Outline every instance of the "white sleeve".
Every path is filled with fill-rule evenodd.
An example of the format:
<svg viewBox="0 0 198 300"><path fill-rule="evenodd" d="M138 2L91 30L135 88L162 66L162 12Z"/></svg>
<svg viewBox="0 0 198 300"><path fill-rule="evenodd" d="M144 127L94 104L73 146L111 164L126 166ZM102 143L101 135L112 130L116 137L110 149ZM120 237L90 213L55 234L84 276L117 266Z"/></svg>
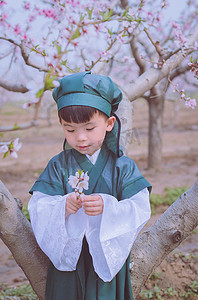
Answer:
<svg viewBox="0 0 198 300"><path fill-rule="evenodd" d="M93 217L89 217L89 228L86 237L88 241L90 252L92 256L95 271L103 281L111 281L116 274L120 271L130 253L133 244L138 234L150 217L151 213L148 190L147 187L129 199L119 201L113 196L105 194L100 194L103 199L104 204L103 213L94 220Z"/></svg>
<svg viewBox="0 0 198 300"><path fill-rule="evenodd" d="M80 208L76 214L69 215L65 220L65 207L67 195L63 196L58 195L52 196L35 191L28 204L28 210L30 215L31 225L37 241L40 247L49 258L57 269L63 271L70 271L75 270L80 254L82 246L82 242L86 228L86 217L84 211Z"/></svg>

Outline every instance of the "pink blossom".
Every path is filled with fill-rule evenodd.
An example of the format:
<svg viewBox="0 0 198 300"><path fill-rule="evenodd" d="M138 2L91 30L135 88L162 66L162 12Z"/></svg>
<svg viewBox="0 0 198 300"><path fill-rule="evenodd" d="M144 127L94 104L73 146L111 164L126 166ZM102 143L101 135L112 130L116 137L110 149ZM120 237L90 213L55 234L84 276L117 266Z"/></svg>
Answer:
<svg viewBox="0 0 198 300"><path fill-rule="evenodd" d="M12 149L10 151L10 155L14 158L18 158L17 152Z"/></svg>
<svg viewBox="0 0 198 300"><path fill-rule="evenodd" d="M7 19L7 16L4 12L2 15L2 19L5 20Z"/></svg>
<svg viewBox="0 0 198 300"><path fill-rule="evenodd" d="M195 50L198 50L198 42L196 41L195 40L194 47L193 49Z"/></svg>
<svg viewBox="0 0 198 300"><path fill-rule="evenodd" d="M34 21L36 17L33 15L32 14L29 18L29 22L33 22Z"/></svg>
<svg viewBox="0 0 198 300"><path fill-rule="evenodd" d="M20 25L17 24L14 28L15 35L16 34L20 34L21 32L21 30Z"/></svg>
<svg viewBox="0 0 198 300"><path fill-rule="evenodd" d="M28 108L33 104L29 102L28 103L24 103L22 106L23 109L27 109Z"/></svg>
<svg viewBox="0 0 198 300"><path fill-rule="evenodd" d="M122 35L120 33L117 38L123 43L124 43L124 39Z"/></svg>
<svg viewBox="0 0 198 300"><path fill-rule="evenodd" d="M185 104L186 106L191 108L194 109L197 104L196 101L196 99L193 99L187 98L185 102Z"/></svg>
<svg viewBox="0 0 198 300"><path fill-rule="evenodd" d="M22 143L19 143L19 138L16 138L13 143L13 150L15 151L19 151L22 145Z"/></svg>
<svg viewBox="0 0 198 300"><path fill-rule="evenodd" d="M4 145L0 147L0 153L5 153L9 150L7 145Z"/></svg>
<svg viewBox="0 0 198 300"><path fill-rule="evenodd" d="M26 33L23 35L23 39L26 40L28 39L28 37Z"/></svg>
<svg viewBox="0 0 198 300"><path fill-rule="evenodd" d="M25 2L24 7L24 9L29 10L31 5L30 2Z"/></svg>
<svg viewBox="0 0 198 300"><path fill-rule="evenodd" d="M46 17L55 19L56 18L56 14L54 10L50 9L43 9L42 11L43 15L47 16Z"/></svg>
<svg viewBox="0 0 198 300"><path fill-rule="evenodd" d="M59 87L60 86L60 82L56 80L55 79L52 83L54 87Z"/></svg>
<svg viewBox="0 0 198 300"><path fill-rule="evenodd" d="M174 22L172 22L172 24L173 28L178 29L180 29L180 25Z"/></svg>
<svg viewBox="0 0 198 300"><path fill-rule="evenodd" d="M8 4L4 1L0 1L0 7L3 7L4 4Z"/></svg>

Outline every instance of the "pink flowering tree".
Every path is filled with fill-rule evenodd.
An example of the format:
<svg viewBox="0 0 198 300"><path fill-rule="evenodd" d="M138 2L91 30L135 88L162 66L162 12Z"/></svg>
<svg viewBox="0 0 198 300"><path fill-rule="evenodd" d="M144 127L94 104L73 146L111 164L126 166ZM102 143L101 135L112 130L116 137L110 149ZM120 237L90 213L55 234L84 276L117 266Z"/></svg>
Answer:
<svg viewBox="0 0 198 300"><path fill-rule="evenodd" d="M126 0L118 1L102 0L96 6L92 0L82 2L76 0L58 1L33 1L20 1L21 8L17 2L17 7L7 1L0 1L1 10L0 19L0 41L3 52L1 63L8 62L9 67L3 69L2 75L7 74L0 81L0 86L11 91L26 93L27 99L23 106L26 109L33 106L35 111L32 120L28 123L1 127L0 131L18 130L38 125L39 111L45 91L50 90L58 84L57 80L71 72L75 72L87 70L97 73L107 74L111 76L126 93L131 102L140 97L145 97L149 106L149 142L148 157L149 167L159 168L161 163L162 143L162 122L165 97L167 91L174 90L185 105L194 108L197 100L186 95L185 89L174 82L176 78L190 71L197 75L197 28L196 1L188 1L188 8L181 12L182 17L177 22L164 17L168 4L166 0L150 1L141 1L137 4ZM32 74L32 80L11 80L12 69L23 67L25 74ZM7 153L7 148L2 145L0 152Z"/></svg>
<svg viewBox="0 0 198 300"><path fill-rule="evenodd" d="M152 167L159 167L162 142L162 119L166 93L170 90L174 90L178 97L186 105L194 108L196 104L196 99L190 97L176 79L187 73L191 84L196 84L197 76L197 43L198 37L197 14L197 1L188 1L186 8L182 13L180 21L170 22L162 18L169 4L164 0L151 1L147 0L135 1L129 0L113 1L107 0L97 1L60 0L0 1L0 40L1 50L0 55L1 71L0 87L9 91L25 94L27 98L23 108L34 107L33 119L25 124L16 123L12 126L1 126L0 131L19 130L38 125L40 109L44 94L58 85L58 79L70 73L87 70L111 76L131 102L143 96L149 104L150 126L150 134L149 154ZM198 181L194 187L177 200L155 225L137 239L133 247L132 258L134 262L133 273L133 286L134 296L138 294L142 285L155 268L164 258L171 251L179 245L183 239L187 237L198 224ZM40 299L43 299L48 260L38 247L32 232L31 226L19 209L13 197L0 181L0 228L1 238L11 251L15 259L24 271ZM21 145L18 139L14 141L2 141L0 145L1 151L5 157L9 154L16 156ZM16 70L23 70L23 77L19 76Z"/></svg>

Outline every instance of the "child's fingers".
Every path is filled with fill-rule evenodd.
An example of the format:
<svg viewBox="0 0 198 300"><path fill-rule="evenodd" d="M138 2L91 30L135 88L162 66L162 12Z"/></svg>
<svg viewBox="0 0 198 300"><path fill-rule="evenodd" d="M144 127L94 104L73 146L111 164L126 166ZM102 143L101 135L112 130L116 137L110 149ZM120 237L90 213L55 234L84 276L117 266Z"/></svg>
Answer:
<svg viewBox="0 0 198 300"><path fill-rule="evenodd" d="M83 205L84 204L90 205L90 206L94 204L92 203L103 202L102 197L99 195L85 195L82 200Z"/></svg>
<svg viewBox="0 0 198 300"><path fill-rule="evenodd" d="M102 213L103 211L103 200L101 196L99 195L91 195L89 196L84 196L83 200L82 201L83 206L86 214L89 215L98 215Z"/></svg>

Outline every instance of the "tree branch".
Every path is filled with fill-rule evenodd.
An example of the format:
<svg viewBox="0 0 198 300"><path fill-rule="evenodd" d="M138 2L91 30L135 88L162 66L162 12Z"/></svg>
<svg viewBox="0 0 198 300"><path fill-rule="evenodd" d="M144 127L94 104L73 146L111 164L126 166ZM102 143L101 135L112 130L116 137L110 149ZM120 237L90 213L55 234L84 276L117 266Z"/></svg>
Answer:
<svg viewBox="0 0 198 300"><path fill-rule="evenodd" d="M164 258L180 244L198 225L198 179L194 186L180 196L153 225L136 240L132 248L132 254L131 258L134 263L133 267L132 276L133 277L132 284L134 296L135 298L139 293L142 286L156 267L162 262Z"/></svg>
<svg viewBox="0 0 198 300"><path fill-rule="evenodd" d="M31 225L24 215L21 210L18 206L15 200L1 181L0 182L0 236L3 241L6 245L11 251L15 260L22 269L29 280L33 288L41 300L44 299L46 277L48 264L48 259L44 253L42 252L37 243L32 230Z"/></svg>
<svg viewBox="0 0 198 300"><path fill-rule="evenodd" d="M147 71L132 82L125 86L125 89L127 93L128 98L132 101L143 95L144 95L145 92L149 90L155 85L162 79L168 75L170 74L170 72L180 65L184 58L194 51L193 46L194 42L198 40L198 25L194 28L193 32L190 37L187 41L187 44L191 46L186 50L185 54L181 52L179 52L174 55L169 59L162 65L161 69L156 69L152 68Z"/></svg>
<svg viewBox="0 0 198 300"><path fill-rule="evenodd" d="M42 72L48 72L49 70L47 68L37 65L30 61L29 56L29 55L26 50L25 41L22 41L20 47L22 56L26 64L27 65L28 65L36 69L37 69Z"/></svg>
<svg viewBox="0 0 198 300"><path fill-rule="evenodd" d="M28 52L27 54L26 44L25 46L25 41L23 40L20 44L11 39L3 37L0 36L0 39L7 41L10 43L11 43L17 46L21 49L21 54L23 59L26 64L27 65L28 65L34 68L40 70L38 71L48 72L49 70L47 68L37 65L30 61L29 56Z"/></svg>
<svg viewBox="0 0 198 300"><path fill-rule="evenodd" d="M137 44L138 40L135 32L133 36L133 37L130 43L131 50L136 63L138 65L139 69L139 75L141 75L145 72L146 68L146 65L141 58L139 54L139 53Z"/></svg>
<svg viewBox="0 0 198 300"><path fill-rule="evenodd" d="M132 273L132 283L134 298L138 295L142 286L152 272L154 268L158 266L166 256L182 242L198 225L198 180L194 186L177 199L161 217L146 231L136 240L132 248L132 254L131 258L134 263ZM44 294L46 277L48 264L48 260L45 255L38 246L34 237L30 224L22 213L13 197L0 180L0 237L10 250L13 256L26 275L40 299L44 299Z"/></svg>
<svg viewBox="0 0 198 300"><path fill-rule="evenodd" d="M37 126L39 125L38 121L34 120L31 121L27 123L21 124L17 124L9 126L0 126L0 132L16 131L17 130L28 129L32 127Z"/></svg>
<svg viewBox="0 0 198 300"><path fill-rule="evenodd" d="M22 84L19 85L15 84L11 84L7 82L2 80L1 78L0 80L0 87L1 87L9 91L24 93L28 92L29 90Z"/></svg>
<svg viewBox="0 0 198 300"><path fill-rule="evenodd" d="M121 3L121 7L124 9L126 9L128 5L128 0L122 0L120 1Z"/></svg>

